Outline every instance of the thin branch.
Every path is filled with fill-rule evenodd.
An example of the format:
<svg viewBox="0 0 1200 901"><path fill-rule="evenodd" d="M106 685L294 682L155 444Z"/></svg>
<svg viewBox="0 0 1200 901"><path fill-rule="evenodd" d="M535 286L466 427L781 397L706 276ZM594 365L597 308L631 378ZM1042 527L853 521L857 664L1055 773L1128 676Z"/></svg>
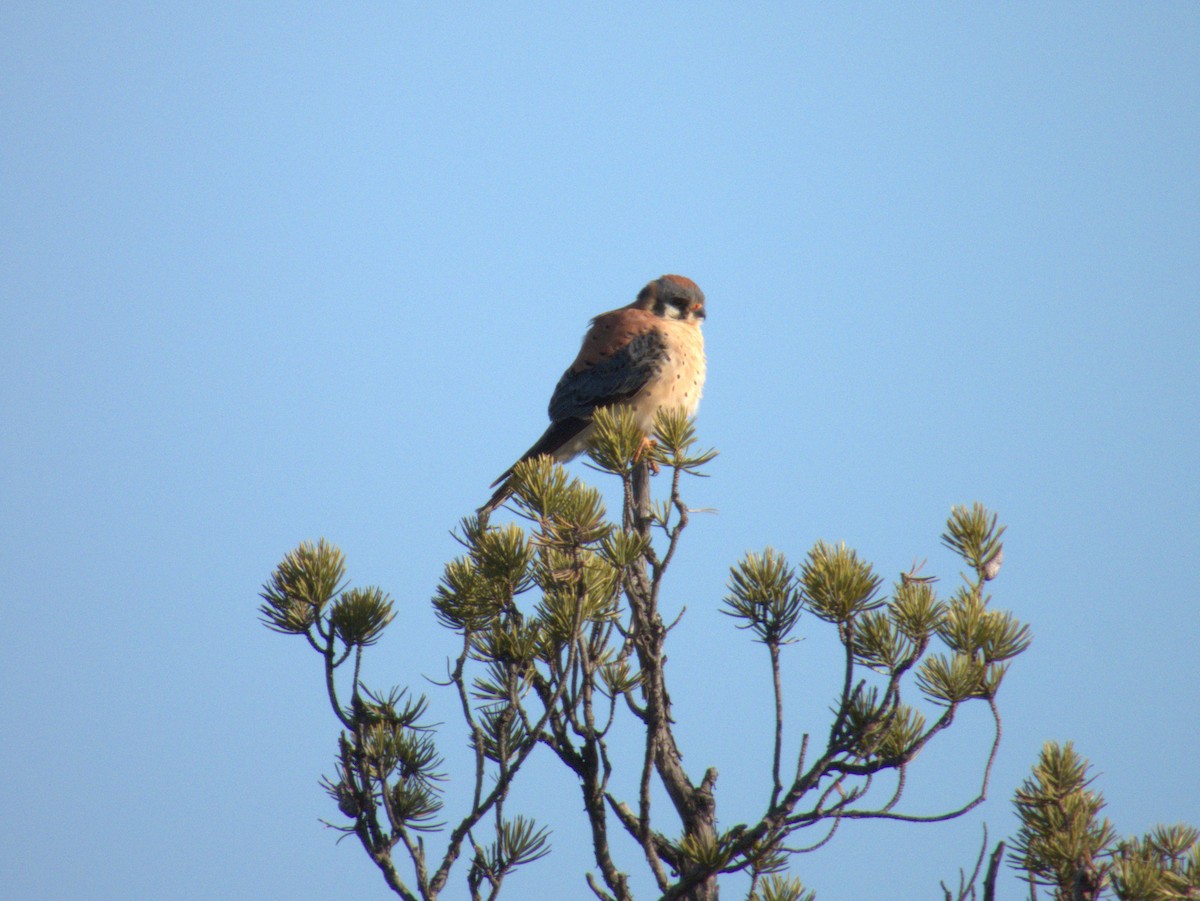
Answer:
<svg viewBox="0 0 1200 901"><path fill-rule="evenodd" d="M983 901L996 901L996 883L1000 866L1006 846L1004 841L1000 841L992 852L984 881L984 892Z"/></svg>
<svg viewBox="0 0 1200 901"><path fill-rule="evenodd" d="M899 802L906 784L907 770L908 763L900 765L897 769L897 783L895 792L892 797L882 809L885 811L889 811Z"/></svg>
<svg viewBox="0 0 1200 901"><path fill-rule="evenodd" d="M830 729L828 744L830 750L838 747L841 734L852 703L851 686L853 682L854 662L853 646L854 642L854 628L853 621L839 625L839 636L844 643L845 651L845 669L841 699L836 717Z"/></svg>
<svg viewBox="0 0 1200 901"><path fill-rule="evenodd" d="M313 626L310 626L303 634L312 648L322 655L325 655L325 648L313 638L312 632L315 627L323 639L327 638L319 622Z"/></svg>
<svg viewBox="0 0 1200 901"><path fill-rule="evenodd" d="M640 840L638 818L627 804L615 798L611 792L606 792L605 797L618 820L630 836L635 840ZM650 837L653 843L656 856L667 863L673 869L678 869L681 865L674 848L666 837L657 832L651 830Z"/></svg>
<svg viewBox="0 0 1200 901"><path fill-rule="evenodd" d="M827 834L817 842L811 845L794 848L786 848L787 852L797 854L810 853L819 849L829 842L840 826L842 819L840 815L835 815L831 826Z"/></svg>
<svg viewBox="0 0 1200 901"><path fill-rule="evenodd" d="M669 881L663 869L652 839L652 833L650 827L650 813L651 805L650 788L657 743L657 737L654 730L647 730L644 757L639 792L638 838L650 867L653 872L660 891L665 891L669 885Z"/></svg>
<svg viewBox="0 0 1200 901"><path fill-rule="evenodd" d="M905 750L902 754L870 763L858 764L840 760L832 760L828 765L830 770L851 775L868 775L884 769L898 767L911 762L934 736L951 725L957 710L957 704L950 705L939 719L917 740Z"/></svg>
<svg viewBox="0 0 1200 901"><path fill-rule="evenodd" d="M778 642L773 641L768 643L773 677L775 725L772 774L773 778L773 786L771 794L769 807L774 809L782 792L781 771L782 738L783 728L783 711L780 663L780 651Z"/></svg>
<svg viewBox="0 0 1200 901"><path fill-rule="evenodd" d="M967 901L975 896L975 884L978 879L987 850L988 840L988 832L986 822L983 826L983 837L977 858L969 879L963 870L959 869L959 885L957 894L953 895L943 880L940 883L947 901Z"/></svg>
<svg viewBox="0 0 1200 901"><path fill-rule="evenodd" d="M347 730L354 731L354 720L352 716L348 716L342 708L338 700L334 676L335 638L331 631L326 641L326 645L322 652L324 660L327 692L333 711L339 720Z"/></svg>
<svg viewBox="0 0 1200 901"><path fill-rule="evenodd" d="M674 467L670 497L670 503L678 512L679 518L674 528L668 532L669 538L668 549L660 564L654 565L653 594L653 599L656 603L662 578L675 554L681 533L687 526L689 522L688 509L681 499L679 492L680 477L682 470L678 467Z"/></svg>
<svg viewBox="0 0 1200 901"><path fill-rule="evenodd" d="M420 901L417 895L412 893L400 878L389 855L383 854L377 854L368 849L368 854L381 871L388 886L405 901Z"/></svg>
<svg viewBox="0 0 1200 901"><path fill-rule="evenodd" d="M596 896L603 901L616 901L613 896L604 891L601 887L596 884L593 874L589 872L584 876L589 887Z"/></svg>
<svg viewBox="0 0 1200 901"><path fill-rule="evenodd" d="M865 810L845 811L842 815L848 818L859 819L886 819L907 822L941 822L959 817L985 802L992 770L998 753L1002 730L1002 724L998 709L993 698L988 698L988 703L993 715L995 726L995 733L991 748L984 770L979 794L961 807L943 814L923 815L896 814L886 810L869 811ZM944 719L952 713L954 708L950 707L942 718ZM851 767L842 767L843 772L849 772Z"/></svg>
<svg viewBox="0 0 1200 901"><path fill-rule="evenodd" d="M403 843L413 865L416 873L417 882L423 893L428 891L428 875L424 851L423 843L419 841L414 843L407 830L398 828L397 833L399 840Z"/></svg>
<svg viewBox="0 0 1200 901"><path fill-rule="evenodd" d="M430 882L430 891L434 896L443 889L448 878L451 867L460 853L463 840L469 831L508 790L511 782L538 742L530 740L517 754L508 770L501 773L489 794L473 805L471 810L451 833L449 843L441 864ZM541 716L531 732L531 736L539 736L551 718L552 711L557 707L565 687L565 682L560 679ZM478 730L466 700L464 683L459 671L460 693L468 719L474 729ZM575 642L568 654L567 668L573 667L575 658ZM460 660L465 660L466 646ZM482 749L482 740L476 742Z"/></svg>
<svg viewBox="0 0 1200 901"><path fill-rule="evenodd" d="M483 732L474 716L467 690L464 675L466 661L470 650L471 633L469 629L464 629L463 638L463 646L451 676L457 690L464 716L471 734L475 761L475 782L473 791L472 810L479 808L485 772L485 749Z"/></svg>
<svg viewBox="0 0 1200 901"><path fill-rule="evenodd" d="M809 733L804 733L802 737L801 745L797 760L797 767L794 782L798 782L801 778L804 768L804 764L810 738Z"/></svg>

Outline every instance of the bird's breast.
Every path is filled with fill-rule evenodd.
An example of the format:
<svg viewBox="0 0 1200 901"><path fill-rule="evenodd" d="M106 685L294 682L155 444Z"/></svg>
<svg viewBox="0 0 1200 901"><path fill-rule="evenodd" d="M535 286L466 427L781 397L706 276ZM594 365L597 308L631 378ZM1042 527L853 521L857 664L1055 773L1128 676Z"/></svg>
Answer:
<svg viewBox="0 0 1200 901"><path fill-rule="evenodd" d="M706 367L702 334L697 326L685 323L669 323L663 327L667 346L667 357L658 371L638 394L628 404L634 411L641 429L648 433L652 431L655 417L659 409L682 408L690 417L697 411L704 386Z"/></svg>

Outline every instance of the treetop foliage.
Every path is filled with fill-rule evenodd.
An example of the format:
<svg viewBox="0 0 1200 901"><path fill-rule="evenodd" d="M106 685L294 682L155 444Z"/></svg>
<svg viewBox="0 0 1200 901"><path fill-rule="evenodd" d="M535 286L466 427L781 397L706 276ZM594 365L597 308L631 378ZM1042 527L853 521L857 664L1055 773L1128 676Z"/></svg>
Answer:
<svg viewBox="0 0 1200 901"><path fill-rule="evenodd" d="M983 588L1000 574L1003 526L981 505L952 508L942 540L967 566L960 585L942 597L935 578L913 571L898 574L891 587L849 546L818 541L796 566L776 548L748 553L732 565L722 610L768 652L774 719L773 754L759 764L769 786L752 821L718 828L717 768L689 774L676 738L665 650L671 630L662 615L665 577L693 511L683 499L683 476L701 476L716 451L697 449L694 423L681 413L662 413L649 446L627 410L598 411L590 460L595 469L620 481L621 513L612 519L599 492L544 457L521 462L512 471L511 522L466 517L455 533L462 551L447 563L431 600L436 618L452 637L444 689L455 693L463 722L459 730L426 722L427 699L404 687L374 690L361 680L362 657L396 617L390 598L379 587L347 588L343 554L323 539L289 552L262 588L261 621L275 632L304 637L323 659L328 700L341 726L333 772L323 783L344 820L327 825L358 840L395 894L409 901L438 899L457 867L472 899L496 898L509 874L550 854L550 831L526 812L509 812L509 789L536 750L570 771L580 790L596 866L582 877L597 898L632 901L628 869L640 859L662 898L714 901L724 876L743 874L747 901L812 901L815 895L787 870L798 856L823 846L844 822L870 818L928 822L954 818L984 802L1000 738L999 692L1008 667L1031 643L1029 628L993 605ZM1059 886L1087 854L1107 861L1091 876L1115 886L1147 887L1150 868L1163 885L1196 878L1195 832L1165 830L1117 848L1069 746L1047 755L1017 798L1024 826L1013 853L1035 884ZM919 814L901 810L906 770L967 703L987 705L995 726L976 794L949 810ZM808 728L786 743L781 658L805 623L842 647L844 665L829 686L832 722L818 735ZM471 773L446 774L439 746L464 732L475 761ZM636 772L619 773L612 742L636 742L642 763ZM467 805L449 811L442 787L452 778L469 786ZM650 806L655 783L664 791L670 807ZM653 498L650 471L663 471ZM976 889L964 876L961 899Z"/></svg>

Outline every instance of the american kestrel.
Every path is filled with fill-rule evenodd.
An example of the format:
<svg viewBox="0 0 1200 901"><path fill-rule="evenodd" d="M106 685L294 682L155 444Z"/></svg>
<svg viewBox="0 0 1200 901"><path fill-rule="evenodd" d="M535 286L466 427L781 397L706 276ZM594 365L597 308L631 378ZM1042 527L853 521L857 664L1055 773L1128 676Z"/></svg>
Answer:
<svg viewBox="0 0 1200 901"><path fill-rule="evenodd" d="M560 463L572 459L587 447L593 428L592 418L595 408L622 404L632 408L642 432L650 434L659 409L681 407L692 416L698 407L705 378L706 364L700 325L706 314L704 294L692 280L678 275L665 275L647 284L629 305L594 317L577 357L558 382L549 404L550 427L517 462L547 454ZM485 517L510 495L511 466L490 487L500 486L478 513Z"/></svg>

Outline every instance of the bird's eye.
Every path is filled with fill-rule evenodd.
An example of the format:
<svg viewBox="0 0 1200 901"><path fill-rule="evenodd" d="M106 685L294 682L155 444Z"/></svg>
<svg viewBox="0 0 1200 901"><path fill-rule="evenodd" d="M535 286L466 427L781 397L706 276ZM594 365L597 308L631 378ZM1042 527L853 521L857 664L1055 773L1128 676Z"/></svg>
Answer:
<svg viewBox="0 0 1200 901"><path fill-rule="evenodd" d="M656 311L658 315L674 319L686 319L693 310L693 305L689 298L677 295L661 298L656 305Z"/></svg>

